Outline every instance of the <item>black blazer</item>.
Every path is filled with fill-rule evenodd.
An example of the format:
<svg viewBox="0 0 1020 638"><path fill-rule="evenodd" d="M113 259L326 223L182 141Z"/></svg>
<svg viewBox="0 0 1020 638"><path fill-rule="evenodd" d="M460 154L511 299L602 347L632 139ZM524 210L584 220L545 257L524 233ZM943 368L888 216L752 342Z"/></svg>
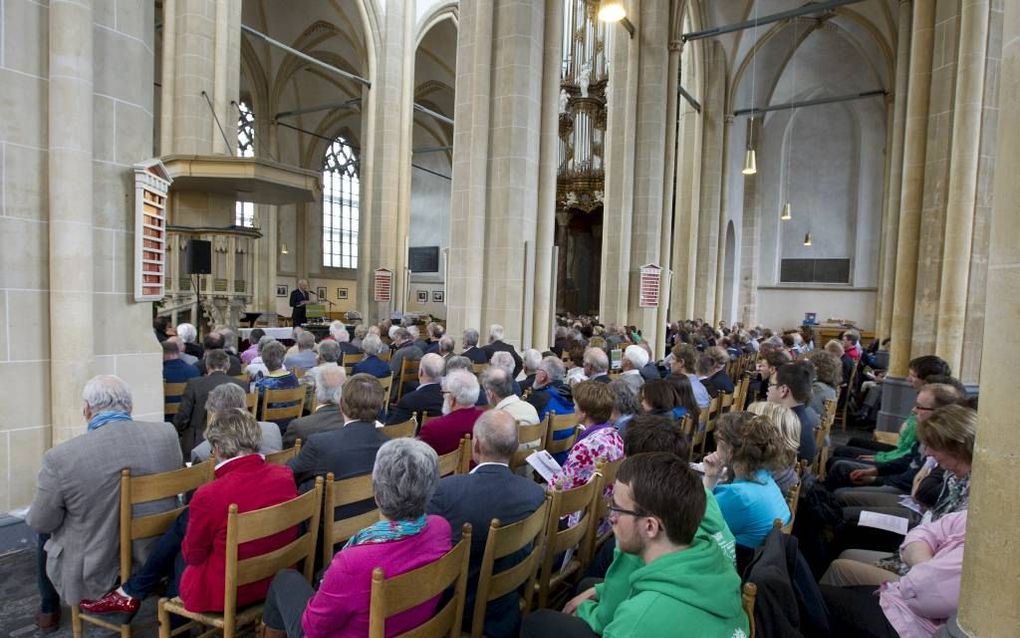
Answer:
<svg viewBox="0 0 1020 638"><path fill-rule="evenodd" d="M244 384L222 372L218 371L206 376L194 377L188 381L177 413L173 419L173 423L179 434L183 458L190 459L192 449L204 439L204 434L207 418L205 407L206 402L210 393L215 387L228 383L233 383L248 391Z"/></svg>
<svg viewBox="0 0 1020 638"><path fill-rule="evenodd" d="M389 438L375 427L374 422L362 421L354 421L338 429L313 434L303 443L299 454L288 462L294 473L296 483L303 488L310 487L314 478L332 472L337 480L368 474L372 471L377 451Z"/></svg>
<svg viewBox="0 0 1020 638"><path fill-rule="evenodd" d="M721 392L732 394L734 391L734 384L725 371L725 369L721 369L710 377L701 380L709 394L713 399Z"/></svg>
<svg viewBox="0 0 1020 638"><path fill-rule="evenodd" d="M469 630L479 572L488 532L492 519L498 518L502 524L510 524L524 519L540 507L545 497L544 489L535 482L512 473L507 466L499 465L482 465L471 474L450 476L442 479L428 507L428 513L444 516L450 524L455 538L459 539L463 523L470 523L473 528L469 567L468 600L464 610L465 630ZM486 611L484 634L493 638L517 636L519 630L518 593L513 592L489 603ZM495 566L496 572L508 569L522 560L528 552L522 551L498 561Z"/></svg>
<svg viewBox="0 0 1020 638"><path fill-rule="evenodd" d="M289 305L293 308L292 317L292 326L299 326L307 322L306 309L305 305L298 305L302 302L310 299L309 293L303 292L297 287L290 293Z"/></svg>
<svg viewBox="0 0 1020 638"><path fill-rule="evenodd" d="M506 343L501 341L495 341L483 347L482 350L486 353L487 357L486 363L490 360L495 352L502 351L509 352L513 357L515 364L513 375L514 379L519 375L523 368L523 361L512 345Z"/></svg>
<svg viewBox="0 0 1020 638"><path fill-rule="evenodd" d="M336 405L332 404L326 404L311 414L291 421L283 437L283 445L284 449L293 447L297 439L301 439L303 446L312 435L321 432L341 429L343 425L343 417Z"/></svg>
<svg viewBox="0 0 1020 638"><path fill-rule="evenodd" d="M363 352L360 348L354 345L349 342L338 342L339 350L344 354L362 354Z"/></svg>
<svg viewBox="0 0 1020 638"><path fill-rule="evenodd" d="M473 363L480 364L487 364L489 360L489 355L483 350L475 346L472 346L463 351L460 355L469 358Z"/></svg>
<svg viewBox="0 0 1020 638"><path fill-rule="evenodd" d="M442 414L443 396L440 383L436 382L419 387L412 391L404 394L395 406L391 407L386 424L393 424L400 423L411 418L412 413L419 412L419 419L423 413L432 416L438 416Z"/></svg>
<svg viewBox="0 0 1020 638"><path fill-rule="evenodd" d="M242 374L242 363L237 355L231 353L227 353L230 365L226 373L230 376L238 376ZM204 360L200 359L195 365L201 374L205 375L207 371L205 365Z"/></svg>

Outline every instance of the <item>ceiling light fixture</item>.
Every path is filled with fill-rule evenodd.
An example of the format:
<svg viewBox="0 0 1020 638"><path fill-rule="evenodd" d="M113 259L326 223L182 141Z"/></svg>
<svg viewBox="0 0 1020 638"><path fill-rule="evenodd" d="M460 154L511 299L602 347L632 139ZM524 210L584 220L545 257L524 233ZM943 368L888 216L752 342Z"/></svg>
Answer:
<svg viewBox="0 0 1020 638"><path fill-rule="evenodd" d="M805 236L803 244L805 246L811 246L812 244L812 240L811 233L809 232L805 234Z"/></svg>
<svg viewBox="0 0 1020 638"><path fill-rule="evenodd" d="M280 253L284 255L288 255L289 251L286 243L281 243Z"/></svg>
<svg viewBox="0 0 1020 638"><path fill-rule="evenodd" d="M780 220L787 221L792 219L792 208L789 201L784 205Z"/></svg>
<svg viewBox="0 0 1020 638"><path fill-rule="evenodd" d="M626 16L626 10L624 6L623 0L599 0L597 15L598 20L609 23L621 22L629 33L632 39L635 33L635 29L633 25Z"/></svg>

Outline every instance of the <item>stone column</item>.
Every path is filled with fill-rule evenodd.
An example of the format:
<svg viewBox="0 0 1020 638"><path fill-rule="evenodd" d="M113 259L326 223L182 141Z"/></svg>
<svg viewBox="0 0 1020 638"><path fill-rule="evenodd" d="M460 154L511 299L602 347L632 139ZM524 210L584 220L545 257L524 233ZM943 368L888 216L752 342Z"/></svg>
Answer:
<svg viewBox="0 0 1020 638"><path fill-rule="evenodd" d="M659 234L660 242L659 253L663 268L660 301L656 318L656 339L653 345L653 354L658 357L663 355L665 348L665 327L670 318L668 312L670 308L671 291L674 284L675 269L671 257L671 228L674 223L674 202L673 198L676 169L678 111L677 107L679 76L679 63L683 44L679 41L670 41L669 48L666 92L667 96L666 113L664 175L662 193L662 210L660 214L661 227Z"/></svg>
<svg viewBox="0 0 1020 638"><path fill-rule="evenodd" d="M738 316L748 330L756 324L758 276L760 271L759 256L763 218L765 214L778 216L781 212L774 210L762 212L760 202L760 187L759 175L743 176L744 195L743 200L741 243L739 247L739 262L736 263L735 284L738 288ZM751 134L754 140L762 140L763 118L750 119Z"/></svg>
<svg viewBox="0 0 1020 638"><path fill-rule="evenodd" d="M697 204L700 200L702 137L702 115L682 99L680 117L681 123L678 143L679 171L675 186L676 217L673 232L672 263L675 274L673 283L671 305L673 317L688 318L694 316L696 266L698 239L699 217ZM700 42L692 42L686 48L686 55L693 55Z"/></svg>
<svg viewBox="0 0 1020 638"><path fill-rule="evenodd" d="M712 320L715 307L715 287L718 257L719 226L721 205L724 148L723 144L725 121L725 102L726 80L724 52L717 41L706 42L705 69L705 93L702 104L703 148L701 170L700 206L697 239L698 243L695 280L695 301L692 311L694 317Z"/></svg>
<svg viewBox="0 0 1020 638"><path fill-rule="evenodd" d="M997 164L994 179L995 195L992 216L981 384L981 398L973 465L967 533L960 600L959 625L963 632L955 634L985 638L1013 636L1020 625L1020 554L1013 550L1020 523L1020 509L1010 506L1015 498L1012 481L1020 451L1020 437L1016 437L1015 420L1020 410L1020 397L1012 373L1020 356L1020 338L1014 325L1020 312L1020 217L1016 213L1016 203L1020 198L1020 161L1016 152L1020 147L1020 4L1005 1L1000 89Z"/></svg>
<svg viewBox="0 0 1020 638"><path fill-rule="evenodd" d="M910 410L915 392L905 381L910 359L914 316L922 206L924 198L925 161L928 131L928 109L930 96L935 15L935 4L930 2L916 2L913 10L910 62L904 135L902 190L900 200L900 215L896 249L895 274L892 320L890 325L891 351L889 375L883 385L882 408L877 419L877 430L896 431Z"/></svg>
<svg viewBox="0 0 1020 638"><path fill-rule="evenodd" d="M724 278L726 258L726 239L729 204L728 174L732 169L728 166L729 158L729 142L732 132L735 119L731 114L724 117L725 124L722 136L722 163L720 204L718 214L717 247L715 265L715 274L714 297L710 299L709 306L712 316L712 323L716 324L722 317L723 302L726 292Z"/></svg>
<svg viewBox="0 0 1020 638"><path fill-rule="evenodd" d="M912 0L900 0L899 5L895 87L889 151L889 171L886 179L887 195L882 234L883 248L881 255L876 336L880 339L888 335L892 325L897 242L903 172L903 157L910 56Z"/></svg>
<svg viewBox="0 0 1020 638"><path fill-rule="evenodd" d="M967 307L971 248L974 225L984 92L985 62L988 38L989 0L972 0L962 3L959 50L956 72L956 86L952 134L950 170L936 341L936 354L944 358L958 375L961 367L964 331Z"/></svg>
<svg viewBox="0 0 1020 638"><path fill-rule="evenodd" d="M60 309L61 316L72 320L50 319L50 343L61 345L50 349L51 406L54 444L72 438L81 422L81 390L92 375L95 353L93 312L94 286L92 269L88 267L93 257L92 205L93 201L93 0L52 0L49 7L48 175L49 179L49 308Z"/></svg>

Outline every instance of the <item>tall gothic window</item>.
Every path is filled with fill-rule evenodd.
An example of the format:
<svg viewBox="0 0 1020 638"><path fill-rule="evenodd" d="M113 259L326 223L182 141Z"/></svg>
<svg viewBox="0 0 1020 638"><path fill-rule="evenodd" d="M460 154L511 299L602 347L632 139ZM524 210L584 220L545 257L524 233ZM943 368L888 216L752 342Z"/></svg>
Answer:
<svg viewBox="0 0 1020 638"><path fill-rule="evenodd" d="M243 101L238 103L239 118L238 123L238 138L237 155L241 157L254 157L254 116L249 106ZM237 201L235 205L235 226L253 227L255 210L254 203L250 202Z"/></svg>
<svg viewBox="0 0 1020 638"><path fill-rule="evenodd" d="M358 264L359 192L359 179L357 169L357 162L352 148L343 137L337 137L326 152L323 168L323 265L328 267L357 268Z"/></svg>

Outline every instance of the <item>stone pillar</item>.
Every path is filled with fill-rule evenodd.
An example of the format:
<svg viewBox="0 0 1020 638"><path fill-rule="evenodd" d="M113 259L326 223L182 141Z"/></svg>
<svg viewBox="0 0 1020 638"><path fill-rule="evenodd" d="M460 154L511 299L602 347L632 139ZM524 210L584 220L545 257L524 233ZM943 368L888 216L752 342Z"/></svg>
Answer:
<svg viewBox="0 0 1020 638"><path fill-rule="evenodd" d="M715 265L715 274L714 297L709 301L712 317L712 323L716 325L722 318L723 301L726 293L724 278L726 258L726 240L729 200L728 174L732 169L729 165L729 142L732 132L735 118L727 114L724 119L725 124L722 136L722 164L720 204L718 214L717 245Z"/></svg>
<svg viewBox="0 0 1020 638"><path fill-rule="evenodd" d="M702 116L685 100L681 100L680 127L677 152L679 163L674 196L676 209L672 240L672 260L674 275L671 304L673 317L688 318L694 316L696 263L698 242L700 189L701 181L702 127ZM687 44L685 55L694 55L701 42ZM689 89L693 87L684 85Z"/></svg>
<svg viewBox="0 0 1020 638"><path fill-rule="evenodd" d="M743 177L743 201L741 242L739 247L739 262L734 265L739 269L735 274L735 283L738 287L738 317L748 330L756 324L757 300L757 291L760 271L759 256L763 215L779 215L781 211L773 210L765 212L761 210L760 180L758 174ZM762 139L763 118L751 118L750 123L752 138L756 140Z"/></svg>
<svg viewBox="0 0 1020 638"><path fill-rule="evenodd" d="M730 117L724 114L726 85L725 60L721 45L716 41L706 42L705 69L705 93L702 104L703 145L698 230L698 244L695 280L695 302L692 309L693 317L711 320L715 307L715 286L718 258L719 224L721 207L723 163L724 151L723 146L725 118Z"/></svg>
<svg viewBox="0 0 1020 638"><path fill-rule="evenodd" d="M895 88L889 150L889 169L886 180L887 194L882 234L883 248L880 259L879 287L877 305L876 336L881 339L888 335L892 325L897 239L898 234L903 171L903 154L910 57L912 0L900 0L899 5Z"/></svg>
<svg viewBox="0 0 1020 638"><path fill-rule="evenodd" d="M668 48L667 95L666 111L664 176L662 190L660 221L661 225L659 236L660 240L659 253L663 268L660 301L656 318L656 339L653 344L653 353L655 357L663 356L665 348L666 325L670 319L669 315L671 292L674 282L675 271L670 248L671 240L671 228L674 223L674 202L673 198L676 170L678 108L679 63L683 44L679 41L671 41Z"/></svg>
<svg viewBox="0 0 1020 638"><path fill-rule="evenodd" d="M367 309L366 321L377 321L404 307L407 291L405 273L407 262L406 240L409 231L410 207L411 138L413 122L414 10L405 3L397 2L387 4L382 44L368 98L371 122L365 126L371 136L366 138L371 149L362 178L369 192L368 203L361 217L364 221L360 229L364 234L360 244L366 249L359 260L359 306ZM393 271L392 302L372 302L371 274L376 268L386 268Z"/></svg>
<svg viewBox="0 0 1020 638"><path fill-rule="evenodd" d="M936 353L948 362L954 372L961 370L963 341L967 307L971 249L974 225L984 92L985 64L988 38L989 0L973 0L962 3L959 50L956 72L956 87L952 134L950 170L936 341Z"/></svg>
<svg viewBox="0 0 1020 638"><path fill-rule="evenodd" d="M50 320L50 343L61 345L50 349L50 399L54 444L72 438L81 422L81 390L92 375L95 355L93 270L88 266L93 258L92 206L93 200L93 0L52 0L49 7L48 175L49 179L49 306L73 321Z"/></svg>
<svg viewBox="0 0 1020 638"><path fill-rule="evenodd" d="M1020 313L1020 217L1016 213L1016 203L1020 198L1020 162L1015 151L1020 149L1020 4L1005 1L999 109L998 146L994 184L995 197L992 216L981 384L981 399L972 473L971 494L960 599L959 624L965 635L985 638L1013 636L1020 622L1020 553L1012 551L1020 521L1020 509L1009 506L1014 500L1011 479L1015 474L1020 445L1014 426L1016 414L1020 413L1020 397L1012 373L1020 356L1020 338L1015 329L1016 318Z"/></svg>

